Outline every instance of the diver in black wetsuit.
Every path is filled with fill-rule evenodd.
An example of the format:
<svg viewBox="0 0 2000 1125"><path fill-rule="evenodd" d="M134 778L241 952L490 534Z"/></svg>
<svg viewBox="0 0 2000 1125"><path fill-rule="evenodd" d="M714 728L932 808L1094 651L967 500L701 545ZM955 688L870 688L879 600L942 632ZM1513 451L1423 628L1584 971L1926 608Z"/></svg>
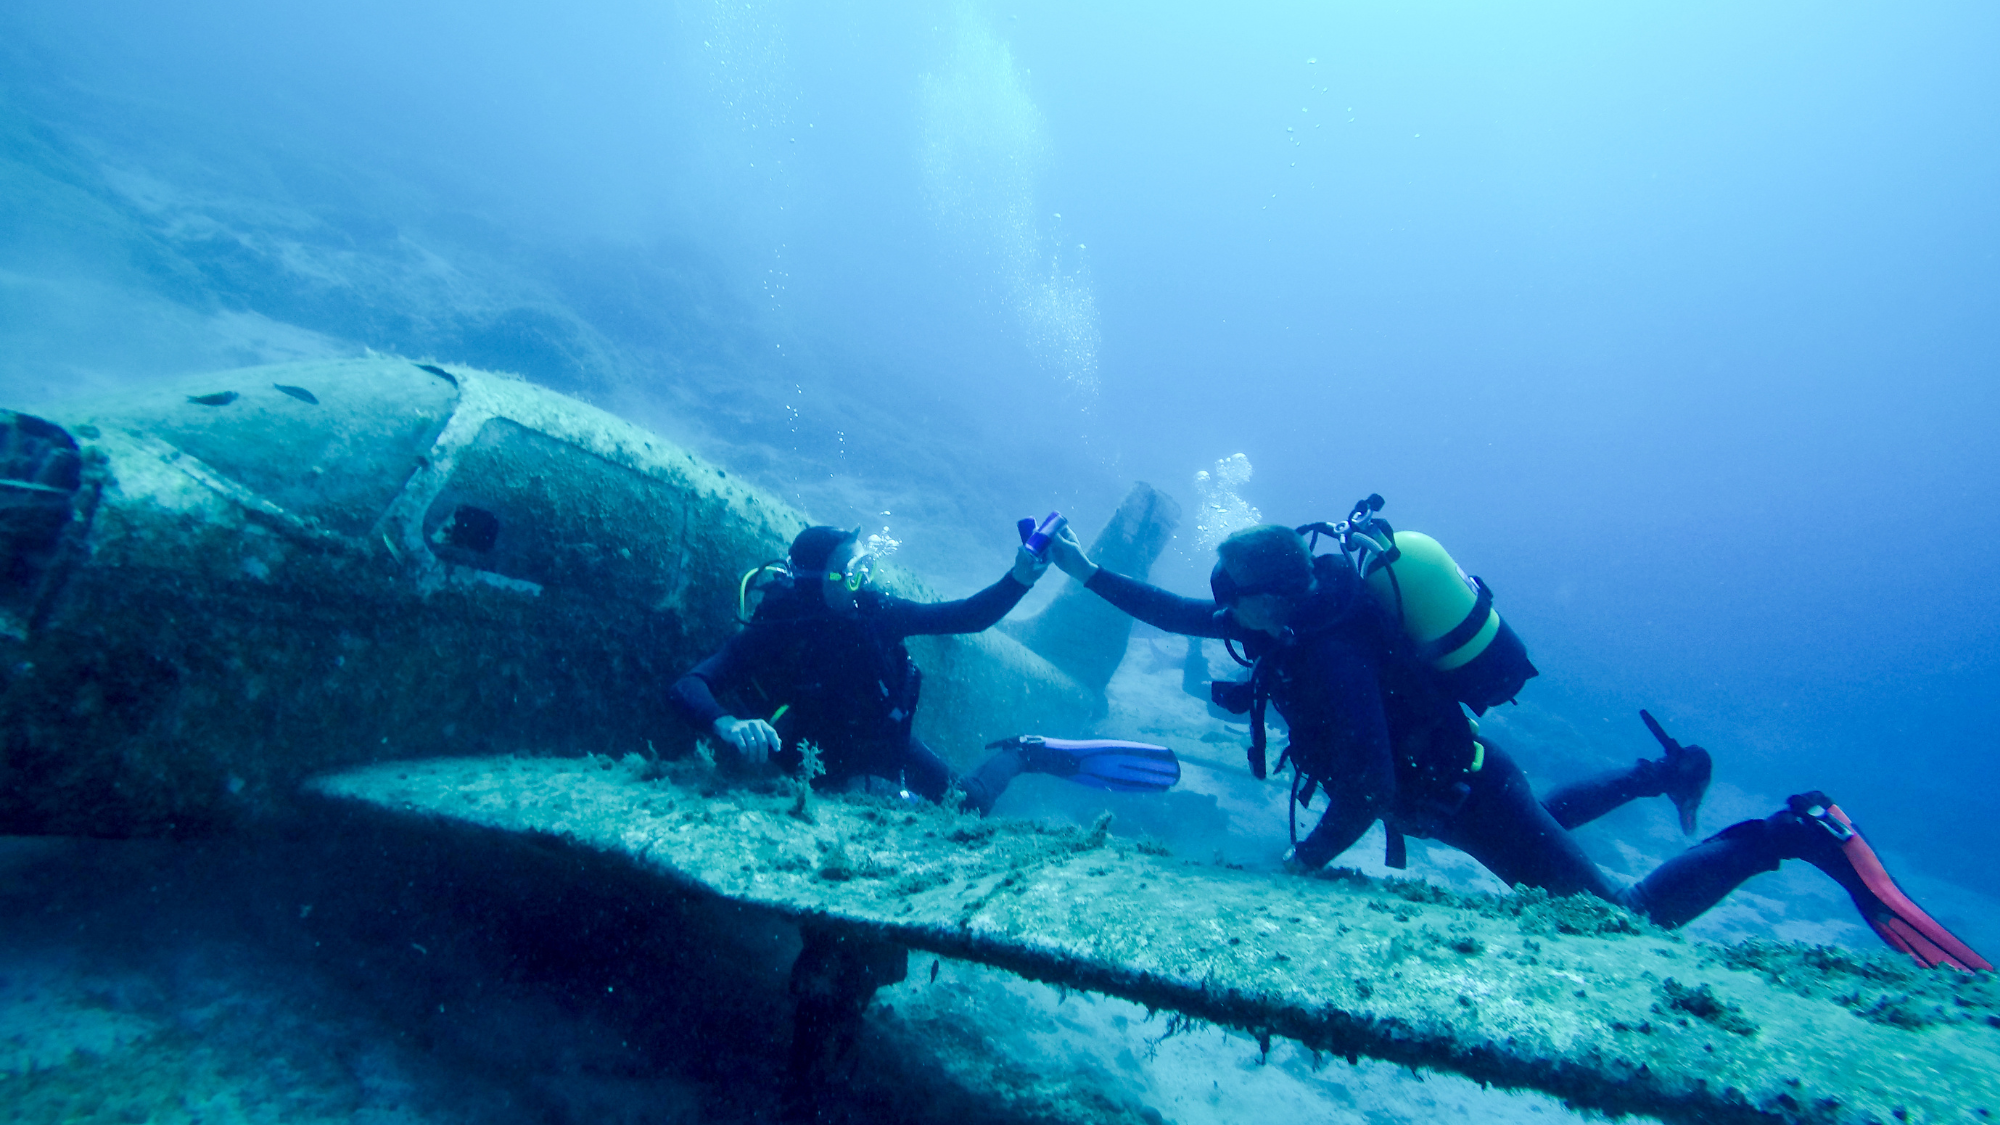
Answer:
<svg viewBox="0 0 2000 1125"><path fill-rule="evenodd" d="M771 761L793 773L803 764L802 742L816 745L822 774L806 779L816 788L852 787L878 778L934 802L943 800L956 780L965 808L985 815L1016 775L1039 771L1089 783L1157 789L1170 784L1156 755L1173 756L1162 748L1123 743L1108 751L1098 745L1031 738L1011 739L967 776L955 778L946 762L912 733L921 677L903 642L910 635L982 632L1006 616L1047 568L1047 557L1022 546L1009 573L965 600L927 604L887 595L866 586L874 561L854 531L812 526L794 538L781 579L772 585L744 629L670 687L669 702L692 726L715 734L749 762ZM908 951L900 945L805 923L790 982L795 1024L781 1114L787 1120L817 1120L816 1103L850 1062L863 1012L877 988L904 979Z"/></svg>
<svg viewBox="0 0 2000 1125"><path fill-rule="evenodd" d="M1401 833L1438 840L1471 855L1509 885L1530 885L1561 895L1585 892L1619 903L1668 927L1697 917L1753 874L1776 869L1784 858L1806 859L1839 881L1879 935L1925 964L1992 968L1901 895L1847 819L1822 793L1800 795L1773 817L1736 824L1665 863L1631 887L1616 888L1566 831L1635 797L1665 792L1674 797L1686 828L1708 779L1708 755L1697 747L1681 748L1649 721L1668 750L1668 757L1561 790L1540 802L1513 759L1475 731L1456 699L1412 651L1407 639L1343 556L1314 556L1304 538L1292 528L1266 525L1238 532L1219 546L1212 602L1181 597L1094 566L1066 528L1052 540L1051 557L1061 569L1126 613L1169 632L1234 641L1255 664L1250 684L1236 685L1240 699L1218 701L1238 712L1252 704L1250 769L1264 777L1262 701L1268 699L1289 724L1288 758L1304 805L1321 789L1329 799L1325 813L1288 859L1306 869L1317 869L1347 849L1378 819L1391 831L1392 851Z"/></svg>
<svg viewBox="0 0 2000 1125"><path fill-rule="evenodd" d="M800 769L802 741L816 745L823 774L810 780L815 788L848 787L878 777L931 801L941 801L956 779L969 809L986 813L1014 777L1023 772L1076 773L1075 760L1027 739L997 751L969 775L956 778L944 760L911 733L921 677L903 642L911 635L971 633L987 630L1015 606L1047 568L1047 559L1021 547L1008 574L965 600L925 604L887 595L866 586L873 560L855 532L814 526L798 534L788 552L791 579L768 592L746 628L672 685L668 701L696 729L711 731L750 762L773 761L790 773ZM717 700L730 699L737 714Z"/></svg>

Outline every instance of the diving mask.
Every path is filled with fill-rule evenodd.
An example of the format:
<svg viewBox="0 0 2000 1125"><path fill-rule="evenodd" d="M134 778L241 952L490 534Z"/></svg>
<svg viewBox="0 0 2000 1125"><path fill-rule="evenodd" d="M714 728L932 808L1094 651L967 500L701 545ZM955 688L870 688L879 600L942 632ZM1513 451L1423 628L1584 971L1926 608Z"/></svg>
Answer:
<svg viewBox="0 0 2000 1125"><path fill-rule="evenodd" d="M828 557L822 584L823 597L826 605L835 612L848 612L858 608L858 594L869 580L877 557L861 543L858 530L840 543Z"/></svg>

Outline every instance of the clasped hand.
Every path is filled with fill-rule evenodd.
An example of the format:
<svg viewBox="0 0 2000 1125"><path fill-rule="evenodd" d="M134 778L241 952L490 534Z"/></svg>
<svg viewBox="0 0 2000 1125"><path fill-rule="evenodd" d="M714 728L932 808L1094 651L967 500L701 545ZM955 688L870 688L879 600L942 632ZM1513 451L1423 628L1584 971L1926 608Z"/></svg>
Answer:
<svg viewBox="0 0 2000 1125"><path fill-rule="evenodd" d="M1051 561L1063 572L1079 582L1087 583L1097 572L1099 568L1089 560L1081 545L1065 520L1049 540L1048 553Z"/></svg>
<svg viewBox="0 0 2000 1125"><path fill-rule="evenodd" d="M1016 556L1010 573L1014 579L1022 585L1032 588L1048 567L1049 559L1032 551L1025 545L1017 546Z"/></svg>

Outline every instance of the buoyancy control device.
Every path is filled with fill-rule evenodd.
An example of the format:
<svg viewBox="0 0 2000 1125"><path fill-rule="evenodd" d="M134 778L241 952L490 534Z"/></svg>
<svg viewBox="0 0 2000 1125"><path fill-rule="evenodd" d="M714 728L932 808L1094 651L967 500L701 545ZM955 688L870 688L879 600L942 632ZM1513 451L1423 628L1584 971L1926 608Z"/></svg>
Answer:
<svg viewBox="0 0 2000 1125"><path fill-rule="evenodd" d="M738 622L750 627L782 627L786 641L773 651L771 665L750 678L747 697L735 713L765 715L789 746L778 759L781 767L792 768L783 755L798 755L794 741L802 732L819 731L815 738L836 734L899 743L909 737L922 685L922 674L900 639L881 637L853 614L829 613L811 573L802 582L787 559L771 559L744 573L739 582ZM836 571L828 579L844 577Z"/></svg>
<svg viewBox="0 0 2000 1125"><path fill-rule="evenodd" d="M1350 564L1418 648L1419 657L1436 672L1449 691L1476 714L1514 698L1528 680L1538 674L1521 640L1493 607L1493 593L1479 578L1466 575L1440 543L1424 533L1395 531L1379 514L1385 502L1380 495L1373 494L1356 504L1347 519L1336 524L1316 523L1297 528L1316 547L1321 534L1333 538Z"/></svg>

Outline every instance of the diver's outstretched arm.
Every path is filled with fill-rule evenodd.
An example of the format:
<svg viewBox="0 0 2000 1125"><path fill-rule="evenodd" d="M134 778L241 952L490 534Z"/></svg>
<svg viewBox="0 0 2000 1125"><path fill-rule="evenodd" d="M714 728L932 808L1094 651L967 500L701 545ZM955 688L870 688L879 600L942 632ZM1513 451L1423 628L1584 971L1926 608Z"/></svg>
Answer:
<svg viewBox="0 0 2000 1125"><path fill-rule="evenodd" d="M1216 607L1211 600L1185 598L1140 581L1117 574L1091 563L1068 526L1064 525L1050 540L1049 552L1056 566L1116 607L1139 620L1168 632L1191 636L1220 638L1227 635L1216 617Z"/></svg>
<svg viewBox="0 0 2000 1125"><path fill-rule="evenodd" d="M988 587L964 599L938 603L922 603L899 598L883 597L878 611L887 630L898 636L976 633L992 627L1017 605L1046 569L1048 561L1020 546L1010 572Z"/></svg>
<svg viewBox="0 0 2000 1125"><path fill-rule="evenodd" d="M1190 636L1220 638L1229 635L1216 613L1216 606L1211 600L1182 597L1146 583L1100 568L1085 586L1119 609L1139 620L1168 632Z"/></svg>
<svg viewBox="0 0 2000 1125"><path fill-rule="evenodd" d="M885 631L899 637L918 635L963 634L981 632L997 623L1026 595L1028 588L1009 574L967 598L940 603L924 603L891 597L881 598L879 613Z"/></svg>

